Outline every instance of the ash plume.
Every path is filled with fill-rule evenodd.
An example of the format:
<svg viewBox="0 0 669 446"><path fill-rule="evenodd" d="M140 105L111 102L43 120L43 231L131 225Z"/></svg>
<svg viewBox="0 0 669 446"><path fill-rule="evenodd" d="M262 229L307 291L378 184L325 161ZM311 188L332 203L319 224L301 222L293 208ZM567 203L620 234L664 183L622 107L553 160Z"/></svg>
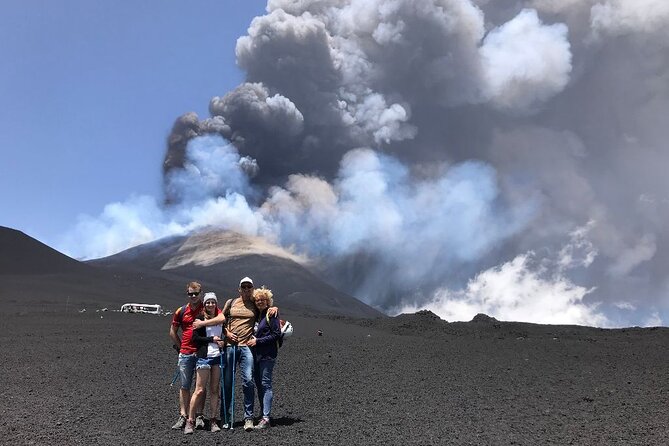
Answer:
<svg viewBox="0 0 669 446"><path fill-rule="evenodd" d="M428 308L447 318L471 319L478 312L516 320L604 325L659 323L669 316L667 268L668 256L669 181L663 170L669 163L667 115L669 108L669 8L664 0L299 0L269 0L266 15L254 19L235 47L238 64L247 73L244 84L211 99L207 119L188 112L175 121L164 162L165 201L143 196L107 207L100 217L84 217L69 237L98 237L80 256L98 256L158 237L213 225L262 236L311 259L334 285L387 312Z"/></svg>

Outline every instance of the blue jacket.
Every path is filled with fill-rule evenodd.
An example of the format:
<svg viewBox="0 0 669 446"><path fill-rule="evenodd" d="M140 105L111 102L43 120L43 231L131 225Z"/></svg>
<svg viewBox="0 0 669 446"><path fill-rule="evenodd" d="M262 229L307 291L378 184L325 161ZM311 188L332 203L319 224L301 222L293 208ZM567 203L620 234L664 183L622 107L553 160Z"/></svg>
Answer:
<svg viewBox="0 0 669 446"><path fill-rule="evenodd" d="M278 347L277 342L281 335L280 323L278 317L273 317L269 318L269 324L266 315L267 309L261 313L255 334L256 340L256 344L254 352L256 359L261 360L272 359L276 359L278 352Z"/></svg>

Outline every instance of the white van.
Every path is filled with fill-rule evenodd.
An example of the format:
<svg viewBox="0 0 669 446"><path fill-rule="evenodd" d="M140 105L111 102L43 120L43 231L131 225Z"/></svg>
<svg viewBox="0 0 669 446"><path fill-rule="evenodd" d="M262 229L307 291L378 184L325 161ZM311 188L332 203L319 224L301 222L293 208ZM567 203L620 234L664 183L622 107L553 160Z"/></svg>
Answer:
<svg viewBox="0 0 669 446"><path fill-rule="evenodd" d="M136 313L161 314L162 310L161 305L153 304L126 303L121 306L121 312Z"/></svg>

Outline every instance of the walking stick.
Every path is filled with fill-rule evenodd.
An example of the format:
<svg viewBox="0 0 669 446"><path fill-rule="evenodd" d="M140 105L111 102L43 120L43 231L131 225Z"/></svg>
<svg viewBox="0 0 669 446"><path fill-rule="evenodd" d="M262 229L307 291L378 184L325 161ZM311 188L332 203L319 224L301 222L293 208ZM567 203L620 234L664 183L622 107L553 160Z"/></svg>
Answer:
<svg viewBox="0 0 669 446"><path fill-rule="evenodd" d="M171 382L170 387L174 387L173 386L179 377L180 371L178 367Z"/></svg>
<svg viewBox="0 0 669 446"><path fill-rule="evenodd" d="M235 391L235 386L236 364L236 345L233 345L233 356L232 379L231 394L232 396L231 401L230 428L232 431L234 423L234 413Z"/></svg>
<svg viewBox="0 0 669 446"><path fill-rule="evenodd" d="M225 349L224 349L221 355L220 363L221 373L220 377L221 397L220 417L223 421L224 425L228 425L228 416L225 397L225 389L224 370L227 374L227 355ZM224 354L226 357L226 365L224 369L224 365L223 358Z"/></svg>

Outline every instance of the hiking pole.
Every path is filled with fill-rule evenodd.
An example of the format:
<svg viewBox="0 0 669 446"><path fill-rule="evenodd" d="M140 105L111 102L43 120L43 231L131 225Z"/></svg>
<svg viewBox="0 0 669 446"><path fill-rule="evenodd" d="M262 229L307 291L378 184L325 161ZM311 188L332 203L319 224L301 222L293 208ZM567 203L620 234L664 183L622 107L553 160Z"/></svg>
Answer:
<svg viewBox="0 0 669 446"><path fill-rule="evenodd" d="M228 425L228 416L225 397L226 395L225 389L224 370L227 374L227 356L225 348L221 355L220 362L220 370L221 368L220 378L221 398L220 417L223 421L223 425ZM226 365L225 370L224 365L223 358L224 354L226 357Z"/></svg>
<svg viewBox="0 0 669 446"><path fill-rule="evenodd" d="M176 370L173 378L171 382L170 387L174 387L173 386L179 377L180 371L178 367L177 370Z"/></svg>
<svg viewBox="0 0 669 446"><path fill-rule="evenodd" d="M234 413L235 391L235 386L236 364L236 345L233 345L233 358L232 377L231 396L232 394L231 403L231 412L230 429L233 430L234 420Z"/></svg>

